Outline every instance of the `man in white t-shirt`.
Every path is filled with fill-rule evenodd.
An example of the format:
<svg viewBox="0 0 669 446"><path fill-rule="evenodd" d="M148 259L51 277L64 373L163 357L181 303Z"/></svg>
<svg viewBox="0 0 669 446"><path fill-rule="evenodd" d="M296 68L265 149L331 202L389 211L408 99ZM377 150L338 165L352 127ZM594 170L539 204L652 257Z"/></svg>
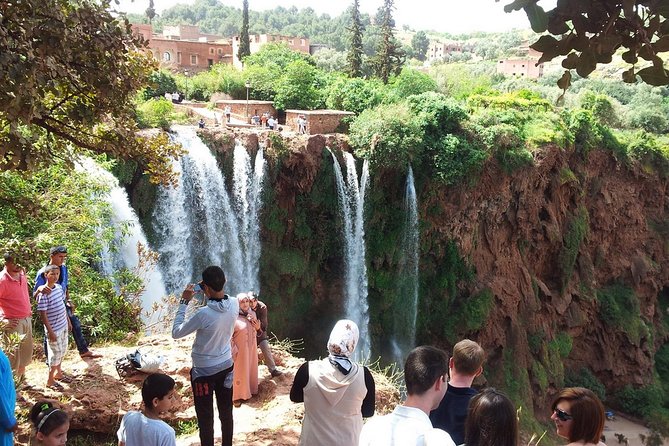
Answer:
<svg viewBox="0 0 669 446"><path fill-rule="evenodd" d="M144 381L142 388L142 397L144 404L144 411L129 411L123 418L117 434L120 446L176 446L175 433L173 428L160 419L161 415L173 407L176 395L175 390L175 381L168 375L157 373L148 376Z"/></svg>
<svg viewBox="0 0 669 446"><path fill-rule="evenodd" d="M448 373L448 355L443 351L437 348L429 346L419 346L412 350L407 357L404 370L406 387L408 396L404 404L396 407L393 412L385 416L372 418L364 426L361 433L359 442L359 446L430 446L434 445L445 446L455 446L449 434L442 430L433 428L429 416L430 411L436 408L442 399L447 389Z"/></svg>

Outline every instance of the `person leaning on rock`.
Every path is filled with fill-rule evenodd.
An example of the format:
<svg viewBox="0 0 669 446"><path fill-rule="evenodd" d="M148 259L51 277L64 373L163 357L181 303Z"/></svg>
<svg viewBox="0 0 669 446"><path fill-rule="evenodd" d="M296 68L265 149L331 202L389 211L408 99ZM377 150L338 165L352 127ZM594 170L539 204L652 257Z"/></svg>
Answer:
<svg viewBox="0 0 669 446"><path fill-rule="evenodd" d="M261 324L261 328L257 333L257 342L262 352L265 364L267 366L272 377L282 376L283 372L277 369L269 343L267 334L268 330L268 312L267 307L263 302L258 300L258 296L252 291L247 293L249 297L251 309L255 312L257 318Z"/></svg>

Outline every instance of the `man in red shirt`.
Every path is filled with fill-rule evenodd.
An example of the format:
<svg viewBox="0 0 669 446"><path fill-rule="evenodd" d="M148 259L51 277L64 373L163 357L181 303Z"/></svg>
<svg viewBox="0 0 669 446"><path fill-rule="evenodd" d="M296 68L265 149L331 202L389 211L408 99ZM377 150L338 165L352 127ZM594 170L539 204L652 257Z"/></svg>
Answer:
<svg viewBox="0 0 669 446"><path fill-rule="evenodd" d="M23 376L26 366L31 362L33 349L33 339L31 317L31 307L26 276L24 270L13 253L9 252L4 254L5 267L0 273L0 319L6 333L17 333L21 338L19 345L9 356L11 367L18 379Z"/></svg>

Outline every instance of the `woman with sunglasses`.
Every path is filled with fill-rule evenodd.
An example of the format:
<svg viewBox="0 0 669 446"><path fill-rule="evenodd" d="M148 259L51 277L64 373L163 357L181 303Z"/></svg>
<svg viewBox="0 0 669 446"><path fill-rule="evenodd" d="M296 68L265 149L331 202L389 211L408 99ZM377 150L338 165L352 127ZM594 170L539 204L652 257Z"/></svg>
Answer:
<svg viewBox="0 0 669 446"><path fill-rule="evenodd" d="M552 414L551 418L555 423L558 436L565 438L570 442L568 446L590 446L594 445L605 446L600 440L604 428L605 420L604 408L598 397L589 389L578 387L563 389L557 396L552 405Z"/></svg>

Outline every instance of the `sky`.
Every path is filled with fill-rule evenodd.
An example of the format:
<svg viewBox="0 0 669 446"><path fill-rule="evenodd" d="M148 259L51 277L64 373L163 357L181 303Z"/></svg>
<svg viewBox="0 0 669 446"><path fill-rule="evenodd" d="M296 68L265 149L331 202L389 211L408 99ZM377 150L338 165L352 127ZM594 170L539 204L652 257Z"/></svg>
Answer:
<svg viewBox="0 0 669 446"><path fill-rule="evenodd" d="M477 31L505 31L517 28L529 28L529 23L523 10L505 14L503 7L512 0L445 0L395 0L394 19L399 27L406 25L416 30L431 30L456 34ZM310 7L320 14L326 13L334 17L340 15L352 4L352 0L283 0L279 1L261 0L249 0L249 9L257 11L271 9L280 6L287 8L295 5L299 9ZM120 0L119 10L134 13L144 13L150 0ZM360 10L364 13L374 14L383 3L383 0L360 0ZM178 3L192 4L195 0L154 0L154 6L158 13ZM242 8L242 0L218 0L225 5ZM543 0L539 3L547 10L553 7L556 0Z"/></svg>

